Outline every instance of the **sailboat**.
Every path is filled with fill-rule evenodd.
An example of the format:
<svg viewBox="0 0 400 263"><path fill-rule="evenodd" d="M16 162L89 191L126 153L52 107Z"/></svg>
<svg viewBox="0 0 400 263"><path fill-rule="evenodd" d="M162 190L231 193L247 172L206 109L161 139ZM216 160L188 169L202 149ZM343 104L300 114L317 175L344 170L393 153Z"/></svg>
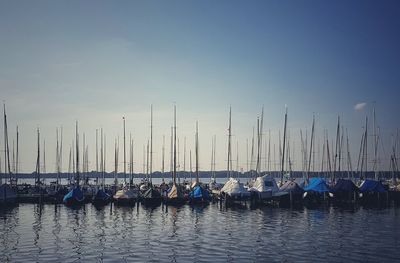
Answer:
<svg viewBox="0 0 400 263"><path fill-rule="evenodd" d="M63 201L65 205L70 206L78 206L83 204L85 200L85 197L79 185L80 180L79 169L79 143L78 126L78 122L76 122L76 167L75 182L75 186L73 186L71 190L64 196Z"/></svg>
<svg viewBox="0 0 400 263"><path fill-rule="evenodd" d="M104 167L104 161L103 157L105 154L103 146L103 131L101 128L101 152L100 156L101 168L101 176L102 174L101 182L100 186L98 186L97 190L92 198L92 204L96 206L101 206L106 205L112 201L112 199L111 195L106 192L105 189ZM98 161L98 131L96 128L96 174L98 171L98 164L97 159Z"/></svg>
<svg viewBox="0 0 400 263"><path fill-rule="evenodd" d="M236 201L241 201L248 200L250 196L250 192L246 190L242 182L241 184L238 179L232 177L231 174L232 163L231 152L231 109L230 107L229 116L228 141L228 158L227 177L229 178L227 182L225 183L220 192L221 198L224 198L226 203L232 203Z"/></svg>
<svg viewBox="0 0 400 263"><path fill-rule="evenodd" d="M256 170L257 178L253 181L252 186L249 190L252 195L252 200L260 203L268 201L272 201L274 197L275 198L283 195L287 193L285 193L280 191L277 184L275 180L272 176L267 174L263 175L261 173L261 152L262 138L263 116L263 110L262 108L261 119L257 119L257 153Z"/></svg>
<svg viewBox="0 0 400 263"><path fill-rule="evenodd" d="M216 137L214 134L212 141L212 145L211 162L211 177L208 188L212 191L216 191L220 189L221 189L222 185L218 184L216 181L215 161L216 157L214 156L216 156L215 151L216 153Z"/></svg>
<svg viewBox="0 0 400 263"><path fill-rule="evenodd" d="M174 126L173 147L173 182L172 186L168 191L167 195L165 199L165 203L169 205L177 205L175 206L183 205L185 202L183 192L181 188L176 182L176 152L177 154L176 147L176 106L174 106Z"/></svg>
<svg viewBox="0 0 400 263"><path fill-rule="evenodd" d="M199 153L198 130L198 124L196 121L196 133L195 140L196 160L196 179L191 188L192 188L191 192L189 194L189 203L192 204L208 204L210 200L210 195L207 189L204 188L201 184L199 180L199 172L198 157Z"/></svg>
<svg viewBox="0 0 400 263"><path fill-rule="evenodd" d="M151 104L151 112L150 131L150 150L149 155L150 153L149 170L149 176L146 189L142 192L141 199L142 204L147 205L160 205L162 200L160 192L156 189L155 188L152 183L152 158L153 132L153 108Z"/></svg>
<svg viewBox="0 0 400 263"><path fill-rule="evenodd" d="M118 190L113 197L114 201L116 205L130 206L135 205L136 202L138 198L138 190L132 186L132 187L127 184L126 179L126 154L125 145L126 147L125 140L125 117L123 117L123 123L124 143L124 183L122 189Z"/></svg>
<svg viewBox="0 0 400 263"><path fill-rule="evenodd" d="M10 167L9 152L8 140L7 123L6 113L5 108L5 104L3 104L4 112L4 131L5 153L5 171L4 175L7 175L7 169L10 177L10 184L6 184L6 178L4 178L5 181L3 185L2 180L1 174L0 177L0 206L6 206L15 204L17 197L16 193L12 187L11 188L12 175Z"/></svg>

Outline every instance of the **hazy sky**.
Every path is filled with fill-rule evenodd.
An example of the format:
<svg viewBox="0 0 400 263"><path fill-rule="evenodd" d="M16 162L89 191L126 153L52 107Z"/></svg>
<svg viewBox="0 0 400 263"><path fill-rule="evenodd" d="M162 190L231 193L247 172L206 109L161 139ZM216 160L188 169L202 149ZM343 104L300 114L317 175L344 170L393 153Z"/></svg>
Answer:
<svg viewBox="0 0 400 263"><path fill-rule="evenodd" d="M166 150L168 155L174 102L177 108L181 166L183 166L183 140L187 138L186 167L188 171L189 148L193 150L196 119L199 121L200 153L200 166L203 171L210 168L212 135L217 135L217 169L225 169L229 105L232 107L233 156L236 160L236 142L239 142L239 166L246 170L246 139L250 139L262 106L265 107L264 131L271 129L272 138L271 145L278 147L278 132L283 129L285 104L289 110L290 144L294 151L294 165L301 168L299 130L307 128L310 134L312 115L316 115L317 133L320 138L324 128L329 130L330 140L334 139L337 115L341 115L343 127L349 131L352 154L356 160L366 114L370 116L375 105L384 148L381 149L382 165L386 164L392 135L400 125L399 85L400 81L400 1L150 1L39 1L0 0L0 99L6 101L11 149L17 123L20 130L20 171L29 172L35 170L36 152L36 128L40 127L42 136L46 141L46 171L55 171L55 129L62 126L64 130L64 152L63 171L67 170L69 148L74 137L74 122L78 120L80 133L85 132L89 148L90 169L95 166L95 130L102 127L107 137L107 171L113 170L113 141L118 135L122 141L122 115L127 118L127 134L133 133L135 172L142 171L143 147L150 134L150 104L154 107L154 170L161 170L162 137L166 135ZM120 148L120 172L122 168L122 143ZM4 171L4 154L0 165ZM0 144L4 151L3 139Z"/></svg>

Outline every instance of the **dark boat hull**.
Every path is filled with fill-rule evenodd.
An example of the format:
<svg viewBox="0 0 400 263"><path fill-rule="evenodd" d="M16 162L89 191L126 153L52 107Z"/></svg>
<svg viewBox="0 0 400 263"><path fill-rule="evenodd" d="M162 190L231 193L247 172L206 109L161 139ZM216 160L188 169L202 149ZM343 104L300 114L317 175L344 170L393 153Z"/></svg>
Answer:
<svg viewBox="0 0 400 263"><path fill-rule="evenodd" d="M134 206L136 204L137 200L136 198L117 198L119 199L114 199L114 204L118 206Z"/></svg>

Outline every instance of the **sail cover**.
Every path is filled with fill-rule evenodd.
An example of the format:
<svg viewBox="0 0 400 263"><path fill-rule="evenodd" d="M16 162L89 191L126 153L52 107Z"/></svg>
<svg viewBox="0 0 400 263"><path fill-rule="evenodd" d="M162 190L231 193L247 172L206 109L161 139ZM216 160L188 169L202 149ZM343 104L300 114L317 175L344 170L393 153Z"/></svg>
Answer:
<svg viewBox="0 0 400 263"><path fill-rule="evenodd" d="M370 180L366 179L361 185L359 189L361 193L362 192L368 192L385 193L386 191L386 190L380 181Z"/></svg>
<svg viewBox="0 0 400 263"><path fill-rule="evenodd" d="M209 198L209 194L208 191L207 191L200 186L198 185L190 192L189 197L193 199L201 199L199 198L207 199Z"/></svg>
<svg viewBox="0 0 400 263"><path fill-rule="evenodd" d="M285 192L299 193L303 193L305 191L294 181L287 181L280 187L280 191Z"/></svg>
<svg viewBox="0 0 400 263"><path fill-rule="evenodd" d="M307 191L319 192L317 193L329 192L330 190L324 179L315 177L313 178L311 178L309 183L304 189L304 191L309 192Z"/></svg>
<svg viewBox="0 0 400 263"><path fill-rule="evenodd" d="M339 179L336 183L331 189L332 194L333 193L342 192L353 192L358 190L357 186L350 180L346 179Z"/></svg>

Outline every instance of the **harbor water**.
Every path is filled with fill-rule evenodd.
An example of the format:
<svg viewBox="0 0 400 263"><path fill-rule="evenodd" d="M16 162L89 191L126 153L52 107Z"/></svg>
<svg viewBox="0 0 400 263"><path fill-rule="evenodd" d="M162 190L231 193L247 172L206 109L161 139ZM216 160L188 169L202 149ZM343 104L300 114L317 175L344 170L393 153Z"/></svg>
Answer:
<svg viewBox="0 0 400 263"><path fill-rule="evenodd" d="M218 203L213 203L205 207L195 207L187 205L178 208L162 206L148 208L138 204L133 207L116 207L112 204L99 209L90 204L74 209L61 205L19 204L13 208L0 208L0 262L170 262L364 262L399 262L400 208L396 207L380 208L367 208L359 207L337 208L330 206L311 208L286 209L266 206L253 209L247 206L226 208Z"/></svg>

